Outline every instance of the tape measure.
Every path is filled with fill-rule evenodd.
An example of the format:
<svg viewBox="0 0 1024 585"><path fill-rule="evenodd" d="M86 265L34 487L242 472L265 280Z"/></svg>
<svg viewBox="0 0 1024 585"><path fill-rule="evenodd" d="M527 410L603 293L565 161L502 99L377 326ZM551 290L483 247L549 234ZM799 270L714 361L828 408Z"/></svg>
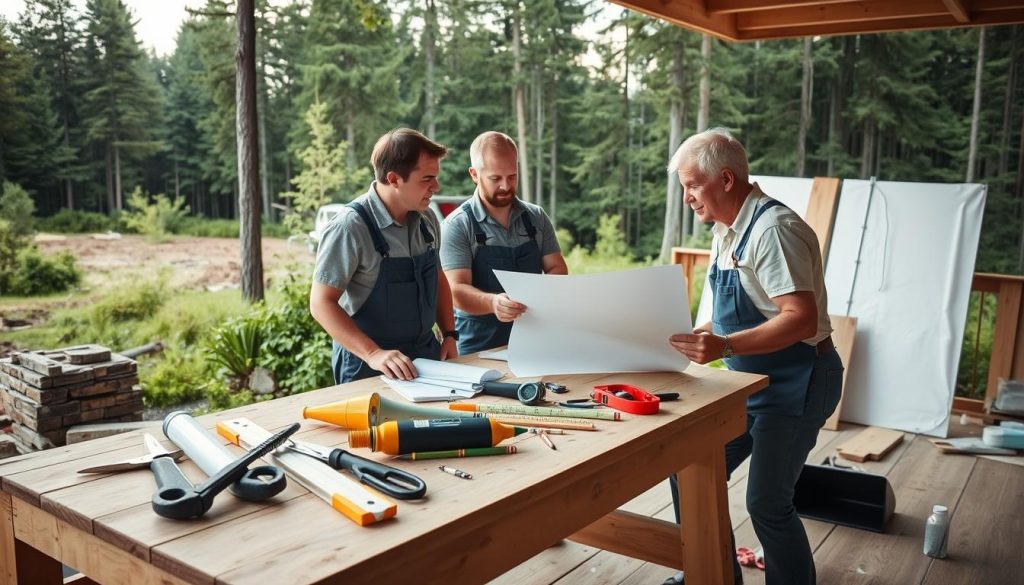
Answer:
<svg viewBox="0 0 1024 585"><path fill-rule="evenodd" d="M612 385L594 386L592 397L593 401L630 414L645 415L654 414L659 411L661 398L634 386L623 384L610 384Z"/></svg>

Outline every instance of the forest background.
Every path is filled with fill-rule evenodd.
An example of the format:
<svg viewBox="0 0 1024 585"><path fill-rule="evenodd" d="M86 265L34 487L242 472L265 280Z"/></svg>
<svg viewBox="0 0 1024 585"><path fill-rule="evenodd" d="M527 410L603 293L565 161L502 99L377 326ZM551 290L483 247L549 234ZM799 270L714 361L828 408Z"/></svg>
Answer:
<svg viewBox="0 0 1024 585"><path fill-rule="evenodd" d="M985 182L989 188L976 272L1024 274L1024 96L1021 66L1024 43L1019 26L834 37L729 44L602 2L578 0L300 0L288 3L256 1L259 157L265 232L283 234L309 229L309 213L280 228L284 213L309 196L311 182L322 184L315 201L348 201L366 190L371 145L382 132L398 126L416 127L452 149L442 166L441 195L471 195L468 146L480 131L501 129L520 142L520 197L544 205L566 244L635 262L665 261L672 245L707 245L709 231L694 220L664 166L670 153L688 134L712 126L730 127L749 149L752 174L935 182ZM29 0L18 17L0 21L0 179L25 190L41 227L94 228L129 211L137 188L136 213L147 202L178 201L176 213L212 219L236 219L238 212L233 3L212 0L199 4L179 29L174 52L162 56L142 50L131 11L119 0ZM64 332L62 342L84 339Z"/></svg>

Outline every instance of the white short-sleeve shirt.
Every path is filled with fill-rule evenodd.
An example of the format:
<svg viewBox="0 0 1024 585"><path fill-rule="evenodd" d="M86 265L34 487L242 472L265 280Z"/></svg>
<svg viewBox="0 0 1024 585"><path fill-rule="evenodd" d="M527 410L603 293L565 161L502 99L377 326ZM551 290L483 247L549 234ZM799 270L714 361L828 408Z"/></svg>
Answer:
<svg viewBox="0 0 1024 585"><path fill-rule="evenodd" d="M818 314L818 322L816 335L803 341L813 346L831 334L832 329L827 310L828 305L823 272L823 265L817 236L808 224L793 211L782 205L777 205L763 213L754 225L743 254L736 262L741 286L756 308L769 320L780 312L771 299L775 297L799 291L810 291L814 293ZM720 270L732 269L734 253L756 210L771 199L755 183L731 226L717 223L713 226L712 260L716 259ZM710 283L706 281L703 295L710 300Z"/></svg>

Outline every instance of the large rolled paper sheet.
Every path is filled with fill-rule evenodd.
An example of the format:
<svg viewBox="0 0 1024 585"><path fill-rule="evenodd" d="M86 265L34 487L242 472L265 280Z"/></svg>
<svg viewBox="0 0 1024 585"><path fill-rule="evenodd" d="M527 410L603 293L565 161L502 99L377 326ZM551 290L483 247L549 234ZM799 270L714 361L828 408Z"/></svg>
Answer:
<svg viewBox="0 0 1024 585"><path fill-rule="evenodd" d="M681 265L666 265L617 272L577 275L540 275L496 270L495 273L509 297L526 305L529 309L513 324L508 351L510 370L518 377L584 373L663 371L684 371L690 361L670 346L668 339L672 334L692 332L692 327L686 283Z"/></svg>

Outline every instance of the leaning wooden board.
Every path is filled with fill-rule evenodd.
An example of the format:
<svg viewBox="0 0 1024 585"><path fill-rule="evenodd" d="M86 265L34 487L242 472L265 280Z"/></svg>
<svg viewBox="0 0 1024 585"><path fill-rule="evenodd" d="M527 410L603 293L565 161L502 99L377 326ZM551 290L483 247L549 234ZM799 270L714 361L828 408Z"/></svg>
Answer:
<svg viewBox="0 0 1024 585"><path fill-rule="evenodd" d="M876 427L868 427L854 437L837 448L837 453L845 459L857 462L863 462L867 460L880 460L895 448L904 438L904 432Z"/></svg>
<svg viewBox="0 0 1024 585"><path fill-rule="evenodd" d="M837 351L845 367L843 375L841 399L834 412L826 421L823 428L830 430L838 430L842 407L848 391L846 383L853 351L857 321L856 317L829 315L833 328L832 338Z"/></svg>

